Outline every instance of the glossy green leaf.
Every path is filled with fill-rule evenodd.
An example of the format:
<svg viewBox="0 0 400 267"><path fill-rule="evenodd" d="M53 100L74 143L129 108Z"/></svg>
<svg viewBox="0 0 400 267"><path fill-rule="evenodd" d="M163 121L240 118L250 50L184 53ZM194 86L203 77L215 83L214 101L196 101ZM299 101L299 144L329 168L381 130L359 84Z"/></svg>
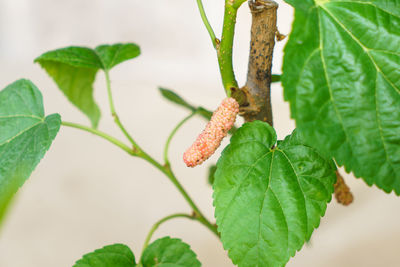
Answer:
<svg viewBox="0 0 400 267"><path fill-rule="evenodd" d="M29 177L50 146L60 127L61 121L59 114L53 114L45 117L41 93L33 83L27 80L18 80L8 86L0 92L0 219L4 213L7 205L12 197L18 189Z"/></svg>
<svg viewBox="0 0 400 267"><path fill-rule="evenodd" d="M201 263L197 260L196 255L190 248L190 246L183 242L179 239L173 239L169 237L165 237L155 241L147 247L143 253L141 261L143 267L151 267L155 266L160 267L196 267L201 266Z"/></svg>
<svg viewBox="0 0 400 267"><path fill-rule="evenodd" d="M290 102L292 116L296 121L297 126L307 140L322 150L324 154L333 157L339 165L344 165L347 171L353 171L356 177L361 177L370 185L375 184L387 192L394 191L400 195L400 0L345 0L285 0L296 8L295 19L290 37L285 50L282 81L285 91L285 99Z"/></svg>
<svg viewBox="0 0 400 267"><path fill-rule="evenodd" d="M321 216L323 216L334 189L333 185L336 181L335 168L313 148L302 143L301 139L296 131L276 145L276 134L274 130L269 124L259 121L245 123L232 137L229 145L223 151L217 165L214 184L214 203L216 220L223 244L234 264L245 267L261 266L265 267L285 265L289 258L295 254L311 236L314 229L319 226Z"/></svg>
<svg viewBox="0 0 400 267"><path fill-rule="evenodd" d="M99 58L102 63L103 69L108 70L121 63L127 60L132 59L140 55L140 49L138 45L131 43L123 44L117 43L119 44L107 45L102 45L95 48L95 52L96 52Z"/></svg>
<svg viewBox="0 0 400 267"><path fill-rule="evenodd" d="M73 104L87 116L91 121L93 127L96 128L100 118L100 110L93 97L93 85L98 70L101 69L107 71L116 65L130 59L137 57L140 53L140 49L136 44L129 43L125 44L102 45L94 49L83 47L68 47L46 52L34 60L39 63L53 79L61 90L72 104Z"/></svg>
<svg viewBox="0 0 400 267"><path fill-rule="evenodd" d="M94 251L83 256L82 259L78 260L73 267L132 267L136 266L135 259L134 255L130 249L130 248L125 245L121 244L113 244Z"/></svg>

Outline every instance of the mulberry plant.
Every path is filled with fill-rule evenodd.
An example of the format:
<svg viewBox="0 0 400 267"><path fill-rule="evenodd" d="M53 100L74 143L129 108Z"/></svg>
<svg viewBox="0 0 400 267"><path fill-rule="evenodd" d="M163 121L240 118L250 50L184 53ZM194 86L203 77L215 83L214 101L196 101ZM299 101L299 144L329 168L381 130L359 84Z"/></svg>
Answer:
<svg viewBox="0 0 400 267"><path fill-rule="evenodd" d="M400 0L284 0L295 9L293 26L284 50L282 74L271 74L272 60L275 42L286 38L278 30L276 23L278 5L272 0L226 0L221 38L216 36L208 20L201 0L195 0L218 60L223 89L227 96L214 113L200 106L193 106L172 90L160 88L161 95L171 102L189 110L190 114L176 125L166 141L163 162L157 161L138 144L121 121L114 105L109 71L119 64L140 55L140 47L134 43L120 43L92 48L72 46L46 52L33 60L43 68L71 103L75 105L90 121L89 126L63 120L59 114L45 115L41 91L30 80L22 79L14 82L0 91L0 219L2 219L13 196L28 178L50 147L60 128L71 127L100 137L121 149L129 155L143 159L159 170L177 189L192 209L186 213L176 213L163 218L154 224L146 238L141 255L137 258L128 246L121 244L110 244L88 253L71 265L75 267L202 266L190 246L181 240L167 236L153 241L153 234L161 224L175 218L185 218L199 222L217 236L234 264L241 267L263 266L267 267L284 266L310 239L314 230L318 227L333 196L343 205L349 205L354 197L337 169L342 166L370 186L375 186L387 193L400 193ZM200 116L209 121L204 130L186 152L182 151L184 163L189 167L198 166L208 159L220 145L223 138L230 134L230 142L223 150L216 165L210 169L215 219L206 218L189 194L180 183L170 163L168 153L171 141L181 126L194 116ZM232 58L237 11L247 2L252 16L251 36L247 82L240 87L236 81ZM282 140L278 140L272 122L280 119L272 114L270 85L274 82L281 82L284 89L284 99L290 103L291 116L296 122L296 129ZM129 142L124 142L97 128L101 112L93 97L93 84L99 71L104 71L111 114L117 126ZM233 126L238 115L244 118L245 124Z"/></svg>

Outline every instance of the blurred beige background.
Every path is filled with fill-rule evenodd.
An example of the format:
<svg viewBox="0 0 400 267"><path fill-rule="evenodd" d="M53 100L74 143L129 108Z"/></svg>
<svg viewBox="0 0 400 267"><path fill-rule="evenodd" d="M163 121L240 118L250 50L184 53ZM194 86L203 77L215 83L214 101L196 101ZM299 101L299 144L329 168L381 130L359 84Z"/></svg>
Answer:
<svg viewBox="0 0 400 267"><path fill-rule="evenodd" d="M52 81L39 66L32 63L33 59L45 51L71 45L95 46L102 43L135 42L142 47L142 55L133 61L118 66L111 73L117 109L122 120L145 150L158 159L162 160L162 147L171 129L187 112L168 103L160 97L156 86L164 86L175 90L189 101L214 109L224 96L220 81L216 58L194 0L143 1L135 0L0 0L0 88L22 77L31 79L42 91L47 113L59 112L65 120L88 124L88 120L67 101ZM189 208L177 191L162 174L144 161L130 157L105 141L78 130L62 128L51 149L17 195L14 204L0 233L0 267L70 267L83 254L105 245L120 242L130 245L138 259L145 236L152 224L161 217L176 212L190 212ZM287 266L343 267L358 266L398 266L400 231L400 200L393 194L388 195L374 187L370 189L362 180L346 175L355 196L355 203L349 207L341 207L333 199L319 228L314 233L311 244L304 247ZM204 126L206 122L197 118L190 121L177 135L173 141L170 153L174 169L187 190L209 218L213 218L212 191L206 181L207 166L218 159L218 155L213 156L210 161L195 169L186 168L181 160L182 153ZM202 226L194 222L179 219L162 225L155 237L169 236L181 238L192 246L204 266L233 266L218 240ZM234 59L239 83L244 84L247 67L250 19L248 9L245 4L239 14ZM275 126L280 139L291 132L295 123L290 120L288 105L284 102L280 85L274 85L272 89ZM99 128L123 139L110 118L103 75L99 73L95 85L95 96L104 113ZM220 34L224 0L203 0L216 34ZM278 28L283 33L289 33L293 12L291 7L280 1ZM284 42L277 44L274 59L274 73L280 73Z"/></svg>

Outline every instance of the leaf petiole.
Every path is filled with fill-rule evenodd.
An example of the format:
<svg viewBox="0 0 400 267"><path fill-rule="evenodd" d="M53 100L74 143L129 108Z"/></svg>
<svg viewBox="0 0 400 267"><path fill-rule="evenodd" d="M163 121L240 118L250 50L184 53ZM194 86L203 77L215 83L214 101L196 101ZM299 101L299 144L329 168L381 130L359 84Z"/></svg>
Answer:
<svg viewBox="0 0 400 267"><path fill-rule="evenodd" d="M164 151L164 159L165 165L169 165L170 163L168 157L168 152L170 144L170 143L172 139L176 133L183 125L185 123L197 113L195 112L194 112L189 115L185 117L182 121L180 121L172 131L169 136L165 144Z"/></svg>
<svg viewBox="0 0 400 267"><path fill-rule="evenodd" d="M105 71L104 70L105 74L107 88L108 94L109 102L111 113L113 117L115 122L120 129L127 138L132 145L133 145L134 149L141 151L141 149L138 144L137 144L129 133L125 128L121 122L117 113L116 112L113 100L111 87L111 83L109 75L109 73L106 69Z"/></svg>
<svg viewBox="0 0 400 267"><path fill-rule="evenodd" d="M203 22L210 36L213 45L216 50L219 43L219 41L216 36L209 22L205 12L203 4L201 0L196 0L197 2L198 8Z"/></svg>
<svg viewBox="0 0 400 267"><path fill-rule="evenodd" d="M139 157L143 159L151 164L167 176L167 177L174 185L178 190L189 205L193 209L196 219L204 225L211 231L218 236L217 229L215 225L211 224L201 212L200 210L177 179L169 166L167 167L163 166L144 151L140 149L131 148L119 140L107 134L96 129L75 123L62 121L61 125L74 128L89 132L105 139L119 147L125 151L129 154L133 156Z"/></svg>
<svg viewBox="0 0 400 267"><path fill-rule="evenodd" d="M102 138L114 144L122 149L132 156L138 156L137 152L133 149L128 146L121 141L103 132L96 129L79 124L70 122L63 121L62 120L61 125L73 128L79 129L84 131L89 132Z"/></svg>
<svg viewBox="0 0 400 267"><path fill-rule="evenodd" d="M165 217L156 222L152 227L149 232L147 236L143 245L142 251L144 251L150 242L151 239L154 233L159 227L160 225L169 220L177 218L186 218L192 220L199 220L193 215L191 215L183 213L177 213Z"/></svg>

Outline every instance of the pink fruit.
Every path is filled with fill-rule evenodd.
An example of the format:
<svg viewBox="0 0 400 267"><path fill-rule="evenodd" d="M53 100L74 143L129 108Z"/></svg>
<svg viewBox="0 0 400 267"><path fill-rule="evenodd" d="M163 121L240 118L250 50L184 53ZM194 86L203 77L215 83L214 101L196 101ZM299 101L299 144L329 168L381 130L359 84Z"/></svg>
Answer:
<svg viewBox="0 0 400 267"><path fill-rule="evenodd" d="M189 149L184 153L183 158L184 161L188 167L194 167L201 164L206 160L216 151L224 137L226 137L227 133L233 126L237 115L239 111L239 105L237 101L233 98L225 98L222 102L218 109L214 112L210 121L206 127Z"/></svg>

